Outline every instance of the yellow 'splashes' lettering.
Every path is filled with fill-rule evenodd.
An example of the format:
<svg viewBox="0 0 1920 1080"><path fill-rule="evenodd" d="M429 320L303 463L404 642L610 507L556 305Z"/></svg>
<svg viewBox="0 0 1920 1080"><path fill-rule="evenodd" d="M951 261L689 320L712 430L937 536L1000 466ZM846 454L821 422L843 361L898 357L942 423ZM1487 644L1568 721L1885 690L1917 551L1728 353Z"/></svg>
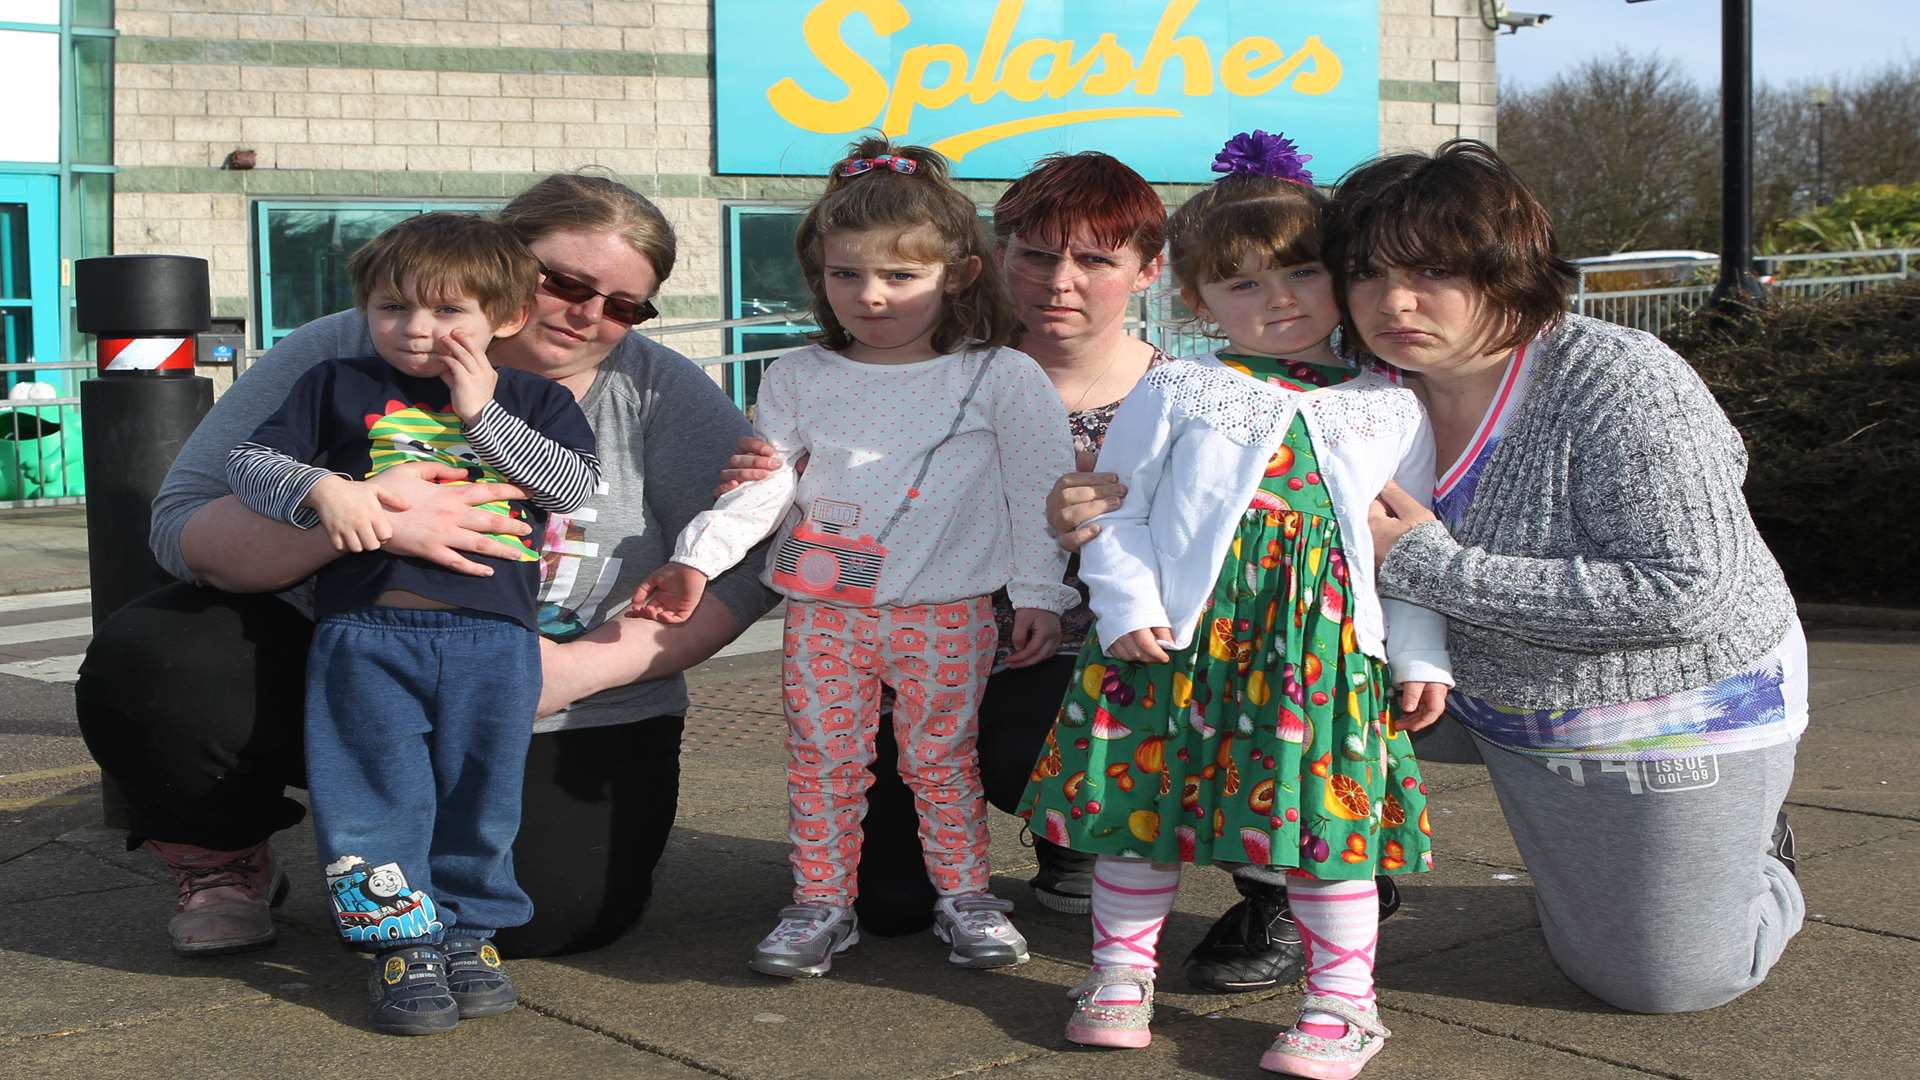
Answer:
<svg viewBox="0 0 1920 1080"><path fill-rule="evenodd" d="M907 137L919 108L937 112L966 99L981 105L1000 95L1021 102L1063 98L1077 90L1092 97L1157 95L1168 61L1181 64L1180 96L1205 97L1214 93L1215 61L1204 39L1180 31L1200 0L1168 0L1139 60L1111 33L1103 33L1076 59L1074 39L1012 40L1025 0L998 0L975 60L961 44L934 42L902 51L891 81L846 42L842 27L855 15L863 16L880 38L890 37L911 23L911 15L900 0L821 0L803 20L802 35L808 53L847 88L836 101L815 97L789 76L768 89L767 99L777 115L800 129L825 134L852 132L878 123L888 137ZM1338 55L1317 36L1308 36L1293 54L1269 37L1254 35L1235 41L1224 50L1217 70L1221 87L1234 96L1257 96L1281 88L1312 97L1330 92L1342 81L1344 66ZM1110 119L1181 116L1180 111L1160 105L1073 110L1003 122L941 139L933 145L954 160L986 143L1052 127Z"/></svg>
<svg viewBox="0 0 1920 1080"><path fill-rule="evenodd" d="M847 85L847 95L836 102L824 101L806 92L791 76L781 80L768 90L768 99L777 114L798 128L819 133L832 134L856 130L872 124L889 97L889 87L881 73L844 42L839 31L842 23L855 12L865 15L877 34L887 37L910 24L911 16L899 0L824 0L803 20L802 37L811 55Z"/></svg>

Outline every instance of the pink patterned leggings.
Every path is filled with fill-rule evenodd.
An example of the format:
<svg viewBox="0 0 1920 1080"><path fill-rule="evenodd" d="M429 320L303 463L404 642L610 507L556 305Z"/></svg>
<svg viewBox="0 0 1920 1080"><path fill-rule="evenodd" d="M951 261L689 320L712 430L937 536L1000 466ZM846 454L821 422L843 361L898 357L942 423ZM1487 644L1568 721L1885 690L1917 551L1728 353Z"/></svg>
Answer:
<svg viewBox="0 0 1920 1080"><path fill-rule="evenodd" d="M998 637L989 597L980 597L951 603L856 609L790 599L785 622L783 680L789 733L788 790L796 903L852 904L856 879L883 681L895 689L894 720L901 776L914 796L923 856L930 880L943 897L985 893L988 887L986 808L976 752L977 711Z"/></svg>

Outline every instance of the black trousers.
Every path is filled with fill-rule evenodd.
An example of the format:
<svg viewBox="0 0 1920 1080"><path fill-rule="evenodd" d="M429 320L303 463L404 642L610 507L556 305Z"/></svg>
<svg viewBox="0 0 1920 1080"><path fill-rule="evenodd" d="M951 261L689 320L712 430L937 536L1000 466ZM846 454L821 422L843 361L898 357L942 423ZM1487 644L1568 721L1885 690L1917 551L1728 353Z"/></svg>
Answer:
<svg viewBox="0 0 1920 1080"><path fill-rule="evenodd" d="M232 594L180 583L153 592L112 615L91 641L75 691L81 733L101 769L121 786L131 806L130 848L149 838L227 851L249 847L302 820L305 808L285 791L305 784L302 713L307 651L313 624L271 595ZM677 804L682 717L657 717L633 724L545 733L532 738L525 775L522 826L514 848L516 877L535 902L533 921L497 936L503 952L523 957L571 952L606 944L637 923L652 892L652 873L665 847Z"/></svg>
<svg viewBox="0 0 1920 1080"><path fill-rule="evenodd" d="M911 793L897 773L897 744L889 723L879 726L858 876L856 907L863 928L887 937L918 932L930 927L937 893L926 876ZM991 677L980 706L978 752L982 780L988 803L1007 813L1015 812L1068 687L1077 657L1057 655L1028 668L1006 670Z"/></svg>

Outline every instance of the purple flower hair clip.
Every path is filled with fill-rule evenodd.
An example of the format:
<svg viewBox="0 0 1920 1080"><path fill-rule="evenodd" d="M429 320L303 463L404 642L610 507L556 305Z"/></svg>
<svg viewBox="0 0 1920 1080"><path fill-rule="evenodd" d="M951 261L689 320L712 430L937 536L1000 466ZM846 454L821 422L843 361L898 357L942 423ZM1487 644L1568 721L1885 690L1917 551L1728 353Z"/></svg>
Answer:
<svg viewBox="0 0 1920 1080"><path fill-rule="evenodd" d="M1214 159L1211 171L1223 174L1222 180L1235 175L1253 175L1275 177L1305 185L1313 184L1312 175L1304 166L1313 156L1300 153L1295 143L1281 134L1256 130L1250 133L1240 133L1230 138Z"/></svg>

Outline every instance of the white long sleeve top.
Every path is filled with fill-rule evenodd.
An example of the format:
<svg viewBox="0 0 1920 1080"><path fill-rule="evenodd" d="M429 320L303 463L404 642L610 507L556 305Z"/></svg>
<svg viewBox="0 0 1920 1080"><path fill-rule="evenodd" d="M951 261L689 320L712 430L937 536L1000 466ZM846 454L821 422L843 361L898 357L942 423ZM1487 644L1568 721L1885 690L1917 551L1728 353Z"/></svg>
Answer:
<svg viewBox="0 0 1920 1080"><path fill-rule="evenodd" d="M1411 391L1369 370L1347 382L1302 393L1260 382L1224 367L1212 353L1153 368L1121 403L1103 442L1097 470L1116 473L1128 489L1121 508L1099 518L1102 530L1081 552L1080 578L1087 583L1102 647L1137 628L1170 627L1176 647L1188 646L1239 524L1272 456L1298 413L1303 415L1341 530L1352 591L1356 644L1369 655L1389 662L1393 680L1452 683L1444 617L1416 605L1377 597L1368 507L1390 478L1423 503L1430 503L1434 480L1434 442L1424 410Z"/></svg>
<svg viewBox="0 0 1920 1080"><path fill-rule="evenodd" d="M1062 583L1067 559L1047 531L1043 506L1054 481L1074 466L1068 418L1051 383L1031 357L1010 349L975 350L899 365L863 363L814 345L782 356L763 373L756 408L756 427L786 463L773 476L735 488L690 522L679 536L672 559L712 576L730 568L767 535L780 532L763 579L772 588L799 599L837 601L776 579L810 544L793 536L796 528L829 545L865 553L884 546L872 600L848 606L901 606L951 602L1007 588L1015 607L1062 612L1077 602L1077 594ZM793 466L803 454L808 461L803 476Z"/></svg>

